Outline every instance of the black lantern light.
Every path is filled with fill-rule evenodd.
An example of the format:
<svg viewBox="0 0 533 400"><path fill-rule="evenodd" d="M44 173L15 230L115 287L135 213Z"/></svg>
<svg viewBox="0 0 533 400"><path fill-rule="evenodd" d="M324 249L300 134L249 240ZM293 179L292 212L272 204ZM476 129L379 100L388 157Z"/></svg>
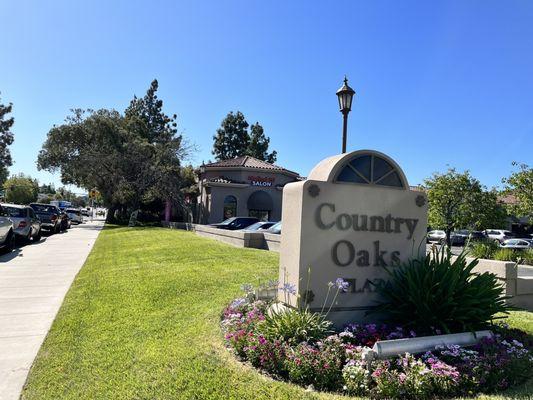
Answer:
<svg viewBox="0 0 533 400"><path fill-rule="evenodd" d="M339 103L339 107L340 111L343 115L343 132L342 153L346 152L347 126L347 120L348 114L351 110L352 103L355 92L352 88L348 86L348 80L346 75L344 79L344 84L336 93Z"/></svg>

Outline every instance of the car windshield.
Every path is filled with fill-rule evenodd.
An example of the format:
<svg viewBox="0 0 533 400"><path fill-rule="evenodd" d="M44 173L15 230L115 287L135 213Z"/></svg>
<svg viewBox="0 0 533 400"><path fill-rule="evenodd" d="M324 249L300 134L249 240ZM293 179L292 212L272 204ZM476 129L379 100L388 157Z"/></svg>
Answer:
<svg viewBox="0 0 533 400"><path fill-rule="evenodd" d="M268 229L271 231L280 231L281 229L281 222L279 222L273 225L273 226Z"/></svg>
<svg viewBox="0 0 533 400"><path fill-rule="evenodd" d="M513 233L509 231L503 231L503 234L507 236L513 236Z"/></svg>
<svg viewBox="0 0 533 400"><path fill-rule="evenodd" d="M265 225L265 223L263 222L257 222L245 228L248 230L257 230Z"/></svg>
<svg viewBox="0 0 533 400"><path fill-rule="evenodd" d="M71 214L80 215L80 211L79 210L71 209L67 209L66 212Z"/></svg>
<svg viewBox="0 0 533 400"><path fill-rule="evenodd" d="M57 211L56 207L51 205L33 204L32 207L36 212L45 213L57 213Z"/></svg>
<svg viewBox="0 0 533 400"><path fill-rule="evenodd" d="M236 220L236 217L232 217L232 218L227 219L221 222L219 225L229 225Z"/></svg>
<svg viewBox="0 0 533 400"><path fill-rule="evenodd" d="M16 207L4 206L3 208L6 213L11 217L24 217L26 216L25 209Z"/></svg>
<svg viewBox="0 0 533 400"><path fill-rule="evenodd" d="M469 231L467 230L460 230L456 232L459 234L464 235L469 235Z"/></svg>

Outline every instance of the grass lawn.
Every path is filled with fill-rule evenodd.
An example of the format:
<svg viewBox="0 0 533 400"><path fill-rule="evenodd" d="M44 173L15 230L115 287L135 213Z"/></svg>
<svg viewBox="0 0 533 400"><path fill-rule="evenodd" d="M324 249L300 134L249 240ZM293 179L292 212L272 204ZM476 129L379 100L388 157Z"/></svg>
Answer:
<svg viewBox="0 0 533 400"><path fill-rule="evenodd" d="M235 360L224 347L219 325L220 312L228 302L240 294L240 284L277 278L278 253L249 249L238 249L188 232L158 228L129 228L108 226L100 235L89 257L70 290L34 364L23 393L23 399L241 399L346 399L341 396L311 393L294 385L274 381ZM533 333L533 313L515 312L510 320L511 324ZM491 399L533 398L533 384L527 384L503 396L486 396Z"/></svg>

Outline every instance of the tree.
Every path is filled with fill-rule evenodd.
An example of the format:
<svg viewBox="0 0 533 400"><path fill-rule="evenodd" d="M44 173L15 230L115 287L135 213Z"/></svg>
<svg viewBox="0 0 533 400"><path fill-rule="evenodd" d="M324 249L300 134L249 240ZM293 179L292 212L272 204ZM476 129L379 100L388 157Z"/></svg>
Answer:
<svg viewBox="0 0 533 400"><path fill-rule="evenodd" d="M257 122L251 125L250 130L250 138L246 154L256 158L262 160L266 161L270 163L274 163L277 158L277 153L275 150L271 153L268 153L270 139L264 135L264 130L262 126Z"/></svg>
<svg viewBox="0 0 533 400"><path fill-rule="evenodd" d="M38 168L51 171L60 170L62 183L73 184L89 190L96 187L101 194L104 205L109 208L108 220L112 222L116 211L123 220L127 220L128 213L157 198L172 199L179 196L181 162L189 150L181 135L177 134L176 116L168 117L162 110L163 102L157 98L158 81L154 80L143 98L134 97L123 115L114 110L73 110L73 114L67 118L64 124L51 129L38 157Z"/></svg>
<svg viewBox="0 0 533 400"><path fill-rule="evenodd" d="M276 161L277 152L268 153L270 139L265 136L263 127L257 122L250 126L250 131L248 131L249 125L244 116L239 110L235 113L229 112L222 122L215 136L213 136L214 143L212 152L218 160L230 159L247 155L272 163Z"/></svg>
<svg viewBox="0 0 533 400"><path fill-rule="evenodd" d="M10 130L14 123L14 117L9 118L6 116L12 112L12 103L9 103L7 106L2 104L0 100L0 184L2 184L6 179L8 175L8 169L12 164L12 158L8 147L13 143L14 139L13 133Z"/></svg>
<svg viewBox="0 0 533 400"><path fill-rule="evenodd" d="M527 164L521 163L513 162L513 166L518 166L519 170L512 173L511 176L502 180L505 185L505 190L507 194L511 194L515 196L517 203L509 206L512 213L519 217L526 217L531 222L533 222L533 168L528 166Z"/></svg>
<svg viewBox="0 0 533 400"><path fill-rule="evenodd" d="M23 174L19 174L11 177L4 183L6 201L10 203L21 204L28 204L36 201L37 199L39 188L38 182L30 177Z"/></svg>
<svg viewBox="0 0 533 400"><path fill-rule="evenodd" d="M234 114L233 112L229 112L222 122L215 136L213 136L214 141L213 150L212 152L218 160L229 159L246 155L246 150L248 146L250 139L247 129L249 125L244 116L239 110Z"/></svg>
<svg viewBox="0 0 533 400"><path fill-rule="evenodd" d="M479 213L484 212L477 203L482 199L489 201L487 196L483 194L483 188L479 181L471 176L469 172L459 173L454 168L450 168L446 173L442 174L438 173L434 173L430 178L425 180L424 185L428 195L429 209L428 217L430 225L435 228L442 228L446 233L446 240L449 247L451 243L450 235L453 230L468 227L472 228L479 227L480 223Z"/></svg>

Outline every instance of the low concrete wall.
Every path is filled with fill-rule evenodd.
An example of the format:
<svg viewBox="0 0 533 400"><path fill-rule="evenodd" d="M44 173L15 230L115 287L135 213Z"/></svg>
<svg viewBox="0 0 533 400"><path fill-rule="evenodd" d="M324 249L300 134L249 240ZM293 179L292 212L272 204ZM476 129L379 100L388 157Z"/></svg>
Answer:
<svg viewBox="0 0 533 400"><path fill-rule="evenodd" d="M263 248L267 250L272 251L278 252L280 251L281 239L281 234L263 233L260 234L263 236Z"/></svg>
<svg viewBox="0 0 533 400"><path fill-rule="evenodd" d="M194 230L197 235L214 239L239 247L261 248L263 239L262 238L262 234L254 232L238 231L232 231L201 225L195 225Z"/></svg>
<svg viewBox="0 0 533 400"><path fill-rule="evenodd" d="M239 247L262 249L279 252L281 239L281 235L259 232L233 231L216 228L205 225L184 223L182 222L162 222L162 226L172 229L180 229L190 231L194 231L197 235L213 239Z"/></svg>
<svg viewBox="0 0 533 400"><path fill-rule="evenodd" d="M533 311L533 276L522 276L518 274L519 269L517 264L513 262L479 259L478 265L473 270L478 273L489 272L495 274L505 287L505 295L510 296L509 303L517 307ZM467 262L474 259L467 257Z"/></svg>

